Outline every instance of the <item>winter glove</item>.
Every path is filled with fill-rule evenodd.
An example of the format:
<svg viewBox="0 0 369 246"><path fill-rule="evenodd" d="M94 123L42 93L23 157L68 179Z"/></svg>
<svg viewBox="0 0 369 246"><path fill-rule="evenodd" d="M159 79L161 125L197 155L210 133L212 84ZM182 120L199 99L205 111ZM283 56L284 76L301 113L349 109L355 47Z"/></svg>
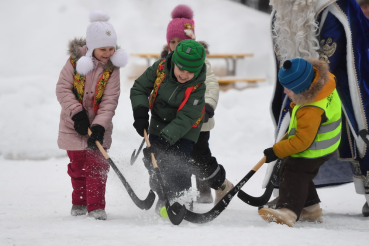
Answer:
<svg viewBox="0 0 369 246"><path fill-rule="evenodd" d="M264 154L266 157L266 161L264 162L269 163L278 159L278 158L275 154L272 147L270 148L268 148L264 150Z"/></svg>
<svg viewBox="0 0 369 246"><path fill-rule="evenodd" d="M83 135L87 135L88 131L88 127L90 126L89 119L87 113L85 109L83 109L83 110L79 112L72 117L72 119L74 122L74 128L78 134Z"/></svg>
<svg viewBox="0 0 369 246"><path fill-rule="evenodd" d="M152 142L150 147L144 148L143 151L144 156L150 157L150 161L151 159L151 153L153 153L156 159L159 159L161 154L167 152L170 146L169 142L164 138L163 137L159 137L158 139Z"/></svg>
<svg viewBox="0 0 369 246"><path fill-rule="evenodd" d="M135 128L138 134L142 137L144 137L144 129L146 129L147 130L149 126L149 115L148 113L149 109L145 107L138 107L133 111L134 121L133 125Z"/></svg>
<svg viewBox="0 0 369 246"><path fill-rule="evenodd" d="M93 125L95 126L91 127L92 134L90 136L87 141L88 147L89 148L95 150L99 149L98 148L95 142L95 141L99 141L102 146L104 139L105 128L103 126L99 125Z"/></svg>
<svg viewBox="0 0 369 246"><path fill-rule="evenodd" d="M209 119L210 117L211 119L214 115L214 110L210 104L205 103L205 112L204 119L204 123L207 123Z"/></svg>

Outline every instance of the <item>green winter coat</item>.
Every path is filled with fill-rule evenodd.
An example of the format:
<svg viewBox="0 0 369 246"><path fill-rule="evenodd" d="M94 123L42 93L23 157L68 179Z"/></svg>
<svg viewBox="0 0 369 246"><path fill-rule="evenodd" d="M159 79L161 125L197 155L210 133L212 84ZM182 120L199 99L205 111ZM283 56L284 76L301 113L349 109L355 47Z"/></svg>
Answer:
<svg viewBox="0 0 369 246"><path fill-rule="evenodd" d="M197 142L198 137L202 126L202 122L196 127L192 127L200 117L205 104L205 93L206 87L204 83L206 79L206 66L203 66L199 76L183 84L177 82L173 73L174 66L171 61L172 53L166 57L164 64L166 76L159 88L155 102L151 112L151 119L148 133L164 137L172 145L182 138ZM136 80L130 92L130 97L133 111L139 107L144 107L149 108L149 97L153 89L154 83L157 77L156 73L158 65L163 59L160 59L150 67ZM187 102L181 110L177 111L184 98L185 91L187 87L198 85L202 83L196 90L192 92Z"/></svg>

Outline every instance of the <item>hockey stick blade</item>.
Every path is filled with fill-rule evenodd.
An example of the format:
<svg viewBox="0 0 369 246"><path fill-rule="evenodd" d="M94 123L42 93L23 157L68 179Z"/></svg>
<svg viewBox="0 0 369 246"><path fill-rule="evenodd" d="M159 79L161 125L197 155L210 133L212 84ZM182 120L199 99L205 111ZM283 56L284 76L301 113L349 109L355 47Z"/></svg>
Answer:
<svg viewBox="0 0 369 246"><path fill-rule="evenodd" d="M151 189L146 199L144 200L140 200L136 195L131 187L122 174L101 145L99 141L96 140L95 143L98 148L106 160L116 173L119 178L125 187L129 195L133 201L140 209L147 210L152 207L153 204L155 200L155 194ZM90 135L91 137L92 132L90 128L88 128L88 135Z"/></svg>
<svg viewBox="0 0 369 246"><path fill-rule="evenodd" d="M186 213L186 209L184 205L181 205L177 202L176 201L173 205L170 205L169 201L166 194L167 194L161 174L158 167L157 166L154 170L156 174L157 179L162 191L165 201L165 206L169 219L173 225L178 225L182 222L184 218ZM177 209L175 213L174 213L172 209L172 206L174 205Z"/></svg>
<svg viewBox="0 0 369 246"><path fill-rule="evenodd" d="M131 156L130 163L132 165L134 164L144 144L145 140L144 138L138 150L136 156L135 154L136 150L134 150Z"/></svg>
<svg viewBox="0 0 369 246"><path fill-rule="evenodd" d="M232 199L241 189L246 182L252 177L255 172L254 170L251 170L243 179L224 196L211 210L205 213L199 214L201 213L195 213L191 211L187 210L185 216L184 215L184 220L194 223L205 223L209 222L213 220L221 214L228 205ZM181 205L177 203L176 203L172 205L174 212L175 212L179 211Z"/></svg>
<svg viewBox="0 0 369 246"><path fill-rule="evenodd" d="M184 219L187 221L194 223L206 223L211 221L218 217L224 210L228 205L232 199L241 189L245 184L254 174L265 162L266 161L266 157L264 156L249 172L248 174L241 179L239 183L238 183L209 211L205 213L199 214L201 213L195 213L191 211L187 210L186 211ZM179 208L178 204L173 204L172 207L175 212L179 210Z"/></svg>
<svg viewBox="0 0 369 246"><path fill-rule="evenodd" d="M265 205L269 200L273 192L274 186L272 182L270 180L265 190L263 195L259 197L253 197L244 192L245 191L240 190L237 195L239 199L240 199L244 202L252 206L259 207Z"/></svg>
<svg viewBox="0 0 369 246"><path fill-rule="evenodd" d="M282 163L282 159L278 159L274 167L268 183L266 187L263 195L259 197L253 197L241 190L238 194L238 197L243 201L249 205L257 207L260 207L266 204L269 200L273 192L274 186L278 186L279 180L279 171Z"/></svg>
<svg viewBox="0 0 369 246"><path fill-rule="evenodd" d="M116 173L119 178L125 187L129 195L133 201L140 209L147 210L151 208L155 200L156 195L155 194L152 190L150 190L148 195L145 200L143 200L139 199L131 187L122 174L114 163L111 159L112 158L108 158L107 160L110 165Z"/></svg>

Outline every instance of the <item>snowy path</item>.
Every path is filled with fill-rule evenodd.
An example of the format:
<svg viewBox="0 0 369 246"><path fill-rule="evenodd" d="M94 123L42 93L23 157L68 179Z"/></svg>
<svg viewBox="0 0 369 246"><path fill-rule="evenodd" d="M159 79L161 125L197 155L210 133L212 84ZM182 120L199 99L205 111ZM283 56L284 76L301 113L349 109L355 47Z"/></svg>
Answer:
<svg viewBox="0 0 369 246"><path fill-rule="evenodd" d="M235 198L223 214L211 223L200 225L183 222L179 227L171 225L169 221L159 218L152 209L148 211L140 211L131 201L115 173L111 172L108 180L106 197L108 217L108 221L97 221L86 216L76 217L69 216L71 187L69 178L66 174L68 159L63 158L44 161L15 161L1 160L2 171L0 177L2 184L0 190L0 245L118 245L255 245L333 245L337 246L366 245L369 238L369 222L367 218L363 218L360 212L363 204L363 198L355 194L353 185L349 184L340 187L320 189L319 193L321 197L325 223L318 224L297 222L295 228L265 223L257 214L257 209L242 203L239 199ZM261 192L260 183L251 181L246 186L247 190L252 189ZM148 188L144 184L136 187L139 196L145 196ZM201 210L211 209L209 205L201 207ZM236 176L234 171L230 180L236 180ZM132 178L128 176L129 181L137 185Z"/></svg>

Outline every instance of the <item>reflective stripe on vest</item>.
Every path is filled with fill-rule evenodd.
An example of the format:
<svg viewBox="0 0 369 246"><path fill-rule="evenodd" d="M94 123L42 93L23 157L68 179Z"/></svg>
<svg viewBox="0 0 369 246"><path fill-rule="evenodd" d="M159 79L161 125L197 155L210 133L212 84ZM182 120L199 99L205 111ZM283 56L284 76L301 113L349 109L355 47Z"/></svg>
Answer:
<svg viewBox="0 0 369 246"><path fill-rule="evenodd" d="M296 115L298 110L305 107L316 107L320 108L324 111L326 116L328 120L320 125L316 136L313 142L310 147L306 150L296 154L291 155L292 157L317 158L327 155L335 151L338 147L340 142L341 136L341 128L342 124L341 111L341 102L338 95L336 88L329 96L319 101L307 104L301 105L296 105L293 110L289 127L288 134L288 138L292 138L296 133L297 126L297 122Z"/></svg>

